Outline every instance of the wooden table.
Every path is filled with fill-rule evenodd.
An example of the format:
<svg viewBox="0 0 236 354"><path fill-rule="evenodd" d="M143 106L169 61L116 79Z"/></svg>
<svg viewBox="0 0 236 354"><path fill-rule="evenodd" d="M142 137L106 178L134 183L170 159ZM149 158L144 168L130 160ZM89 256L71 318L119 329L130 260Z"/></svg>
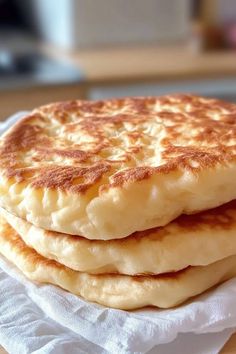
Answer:
<svg viewBox="0 0 236 354"><path fill-rule="evenodd" d="M236 352L236 333L233 335L232 335L228 342L227 342L220 353L223 354L235 354Z"/></svg>
<svg viewBox="0 0 236 354"><path fill-rule="evenodd" d="M34 108L49 102L73 99L83 99L87 97L85 84L84 86L83 83L76 84L71 84L56 86L55 85L45 86L23 87L19 90L20 89L9 89L4 91L0 89L0 121L5 119L14 113L19 111L26 110L31 110Z"/></svg>

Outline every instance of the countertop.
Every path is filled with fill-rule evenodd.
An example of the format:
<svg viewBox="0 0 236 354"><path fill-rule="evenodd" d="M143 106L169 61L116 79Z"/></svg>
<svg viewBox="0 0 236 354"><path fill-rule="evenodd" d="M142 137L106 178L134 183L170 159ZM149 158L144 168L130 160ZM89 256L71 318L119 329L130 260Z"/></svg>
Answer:
<svg viewBox="0 0 236 354"><path fill-rule="evenodd" d="M47 85L43 84L30 87L24 87L0 91L0 120L4 119L11 114L17 111L24 110L28 110L48 102L79 98L83 99L88 98L92 89L99 87L119 87L119 85L134 85L156 83L178 83L187 80L212 79L227 78L236 80L236 52L231 51L225 52L195 52L185 46L163 47L158 47L153 45L126 47L119 47L88 50L80 50L72 52L57 49L51 46L40 45L39 48L42 53L47 53L51 58L65 59L69 62L73 63L83 74L84 79L61 85Z"/></svg>
<svg viewBox="0 0 236 354"><path fill-rule="evenodd" d="M120 47L85 50L80 50L72 52L56 49L51 46L44 46L42 50L52 56L56 56L62 58L66 58L71 61L80 68L84 75L87 84L92 85L98 84L101 85L142 81L163 81L200 78L210 78L224 76L236 76L236 51L200 52L195 51L186 45L167 47L159 47L152 45L146 45L144 46Z"/></svg>

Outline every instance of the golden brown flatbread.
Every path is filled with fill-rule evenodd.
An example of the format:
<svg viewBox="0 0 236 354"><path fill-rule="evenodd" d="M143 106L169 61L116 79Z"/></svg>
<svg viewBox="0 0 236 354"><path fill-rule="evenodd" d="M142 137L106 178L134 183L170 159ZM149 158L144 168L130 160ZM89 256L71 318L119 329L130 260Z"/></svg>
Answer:
<svg viewBox="0 0 236 354"><path fill-rule="evenodd" d="M90 239L110 239L123 238L137 231L165 225L182 213L193 213L218 206L236 198L236 105L217 100L187 95L172 95L160 97L130 98L96 101L76 101L53 104L38 108L13 126L0 140L0 206L38 227L59 232L83 236Z"/></svg>
<svg viewBox="0 0 236 354"><path fill-rule="evenodd" d="M231 278L236 275L236 256L232 256L203 267L189 267L179 272L156 276L133 276L108 274L94 275L75 271L56 262L43 257L26 245L13 228L2 218L0 218L0 253L13 263L30 279L34 281L43 282L57 285L65 289L74 294L82 296L84 299L114 308L125 309L131 309L140 308L149 305L165 308L171 307L180 304L191 297L199 294L219 283Z"/></svg>
<svg viewBox="0 0 236 354"><path fill-rule="evenodd" d="M226 257L236 254L236 201L235 200L217 208L192 215L182 215L166 226L135 233L123 239L111 240L89 240L83 237L73 236L49 231L36 227L28 222L9 213L0 208L0 213L15 230L29 247L33 248L44 257L55 260L75 270L94 274L107 273L116 273L133 275L138 274L157 274L181 270L189 266L207 265Z"/></svg>

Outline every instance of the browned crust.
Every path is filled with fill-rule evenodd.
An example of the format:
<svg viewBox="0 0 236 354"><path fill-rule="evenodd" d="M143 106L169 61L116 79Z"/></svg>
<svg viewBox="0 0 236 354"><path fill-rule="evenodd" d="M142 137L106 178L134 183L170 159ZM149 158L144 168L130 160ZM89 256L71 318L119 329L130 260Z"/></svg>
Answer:
<svg viewBox="0 0 236 354"><path fill-rule="evenodd" d="M236 158L236 105L213 99L208 99L190 95L172 95L172 96L118 99L99 101L73 101L53 104L39 108L16 124L2 140L0 147L0 161L1 173L10 179L15 179L19 182L25 182L36 188L43 188L60 189L76 193L84 192L96 184L100 192L112 187L143 180L149 178L155 174L167 174L171 172L188 170L197 175L202 169L215 167L217 164L226 165ZM144 140L150 138L149 133L139 128L144 124L149 122L160 127L165 130L166 136L161 139L160 144L162 149L160 162L154 166L146 165L146 153L147 145ZM123 142L116 137L116 131L120 131L129 138L129 147L122 146ZM85 135L92 141L73 141L74 134ZM61 136L51 130L53 124L58 126L63 132ZM123 149L123 154L114 160L114 149ZM126 124L130 124L134 127L131 131L127 130ZM160 109L156 112L155 105L159 105ZM30 155L29 160L25 159L26 154ZM137 162L135 156L141 156ZM64 159L71 160L64 164ZM59 157L61 162L57 163Z"/></svg>

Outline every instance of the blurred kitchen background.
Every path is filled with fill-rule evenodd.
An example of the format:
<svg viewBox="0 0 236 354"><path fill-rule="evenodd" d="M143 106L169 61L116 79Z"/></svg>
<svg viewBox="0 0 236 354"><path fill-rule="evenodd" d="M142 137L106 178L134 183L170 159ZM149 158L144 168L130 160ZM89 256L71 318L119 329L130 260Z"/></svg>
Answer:
<svg viewBox="0 0 236 354"><path fill-rule="evenodd" d="M215 96L236 102L236 0L90 0L0 0L0 121L17 111L27 110L39 105L54 101L78 98L90 98L97 99L111 97L141 95L156 95L174 92L190 92L210 96Z"/></svg>

